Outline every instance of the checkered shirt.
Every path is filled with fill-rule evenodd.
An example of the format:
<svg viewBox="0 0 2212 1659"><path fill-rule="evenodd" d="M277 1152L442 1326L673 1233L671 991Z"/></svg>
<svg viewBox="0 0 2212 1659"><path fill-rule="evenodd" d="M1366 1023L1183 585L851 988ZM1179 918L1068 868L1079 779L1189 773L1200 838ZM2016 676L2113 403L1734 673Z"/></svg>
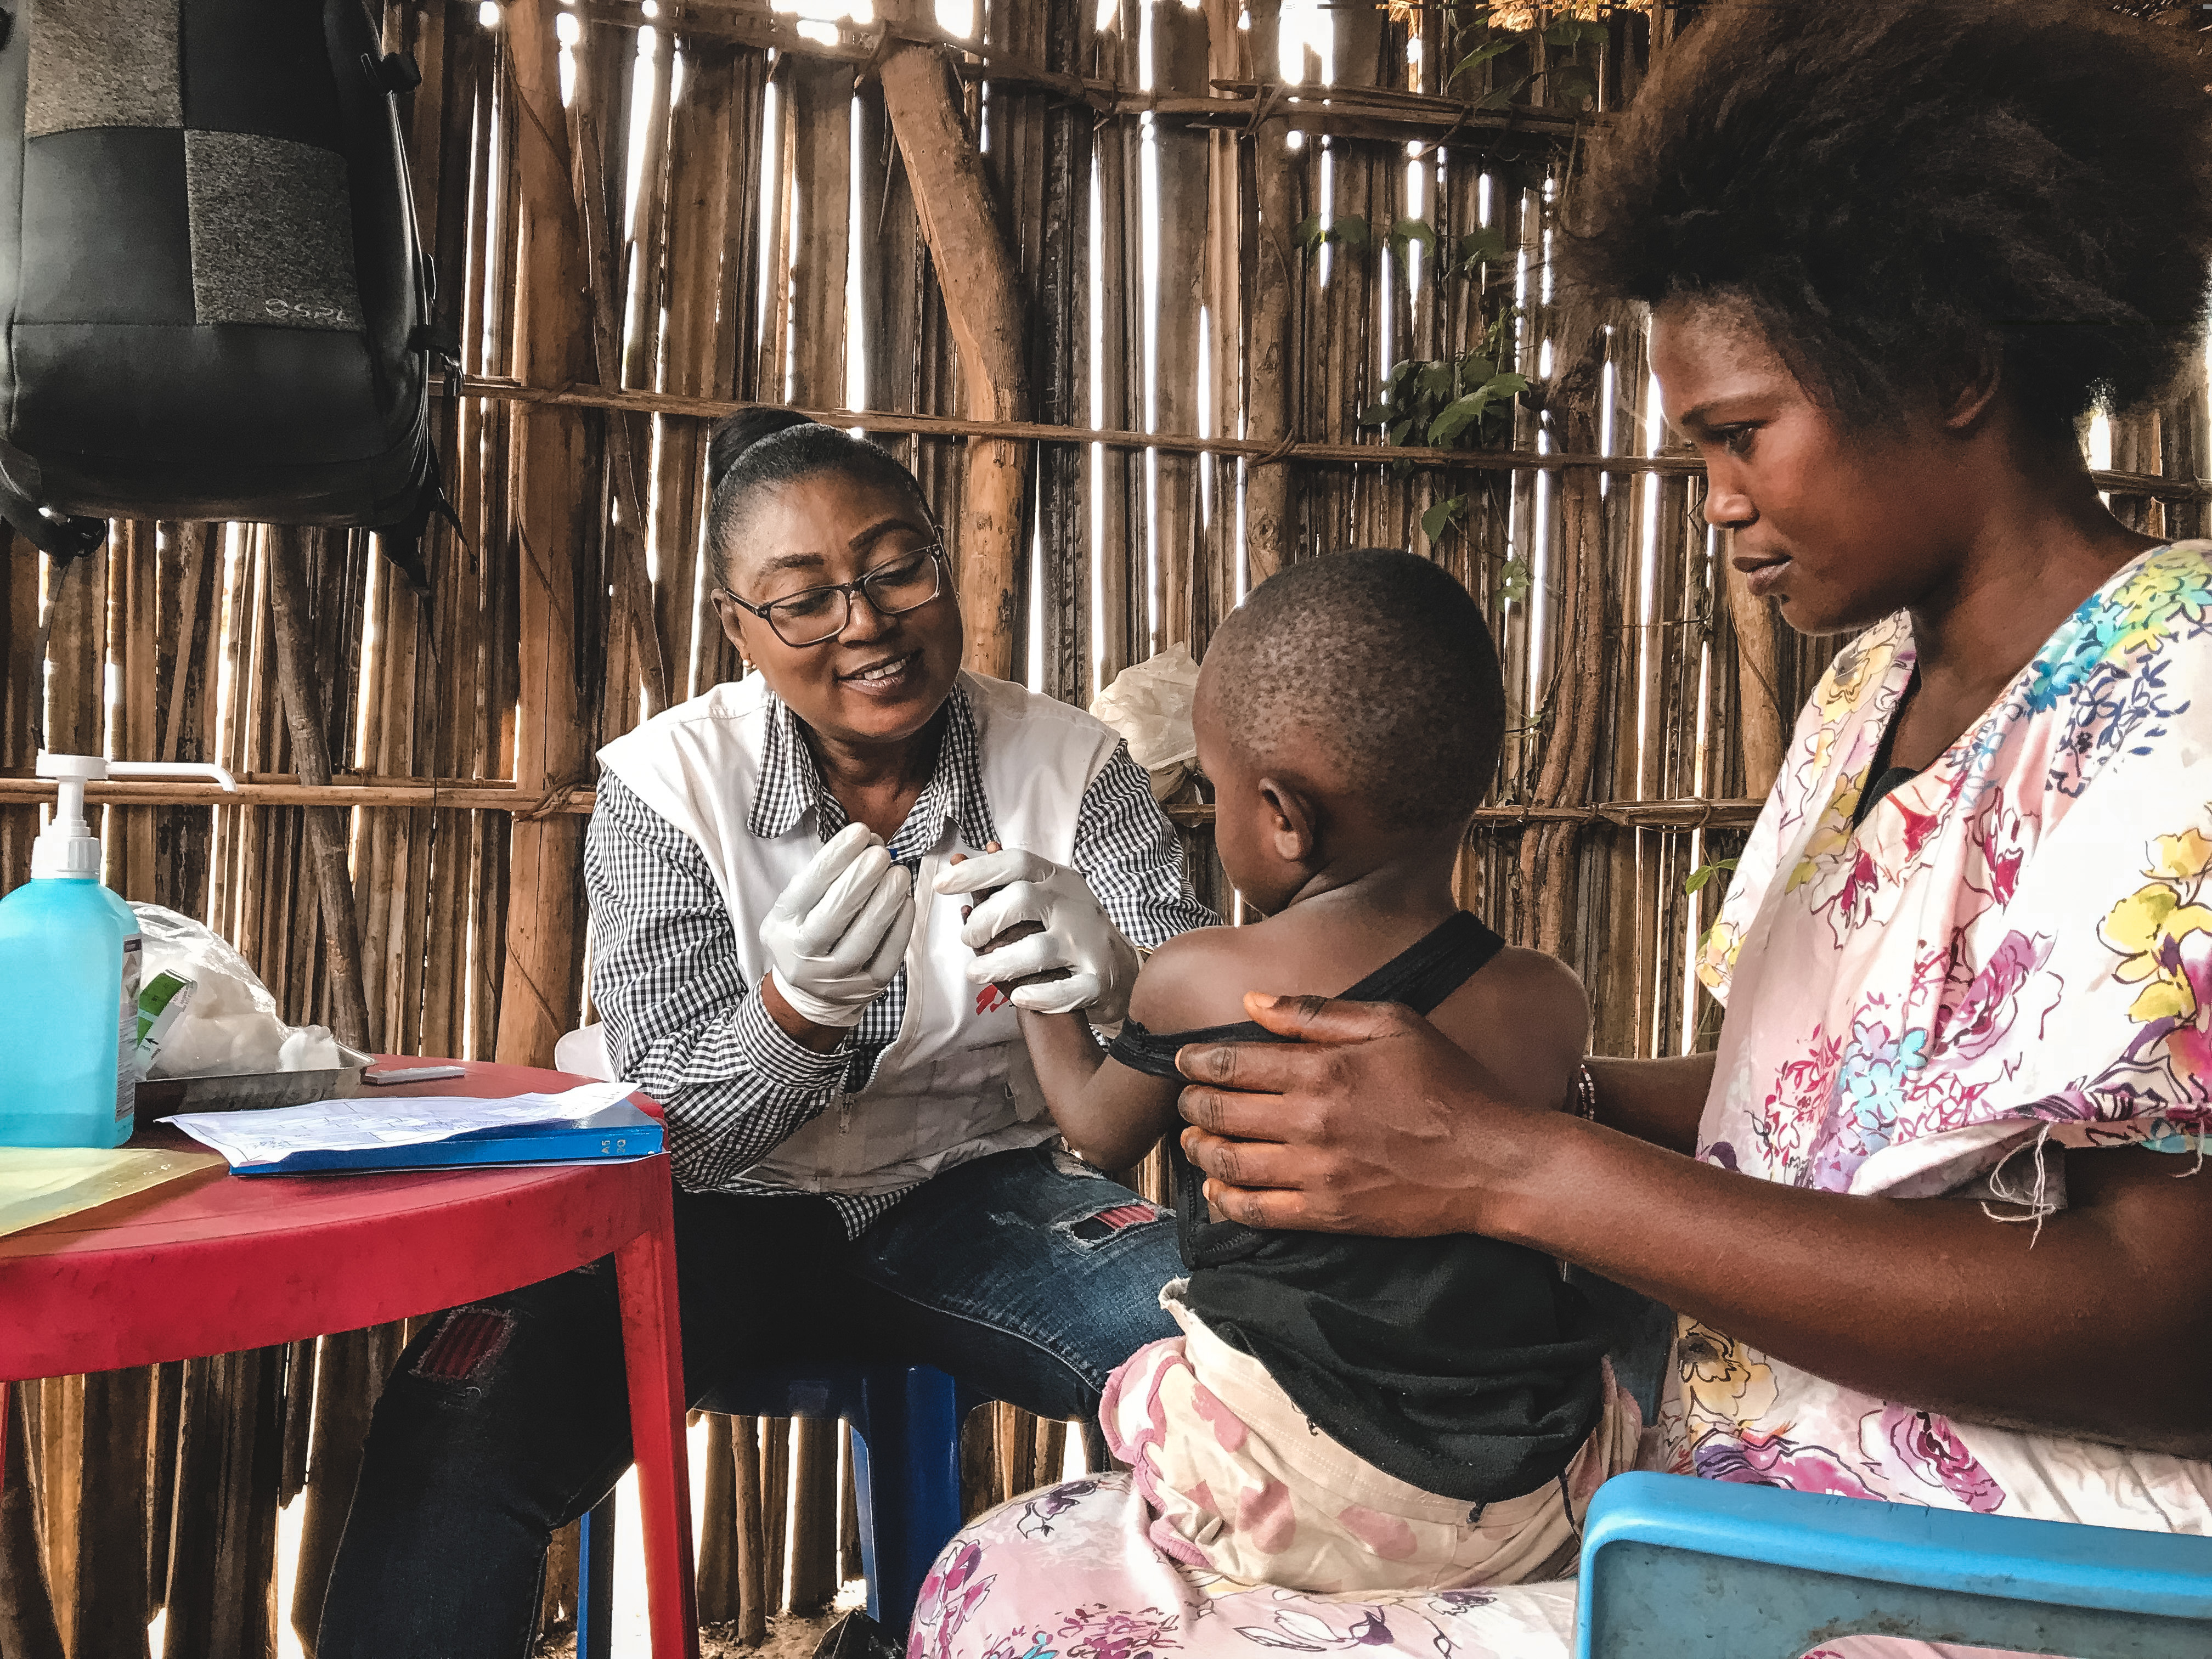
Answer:
<svg viewBox="0 0 2212 1659"><path fill-rule="evenodd" d="M802 1047L775 1023L741 970L732 921L699 848L611 773L603 773L585 847L585 879L592 916L592 996L617 1070L665 1106L676 1180L687 1190L763 1194L791 1190L747 1179L745 1170L845 1093L865 1088L905 1018L908 990L903 966L847 1037L826 1054ZM1073 858L1111 920L1133 943L1146 948L1218 920L1187 893L1180 843L1125 746L1119 745L1079 803ZM957 684L949 700L936 770L887 850L912 871L953 823L965 845L978 848L998 837L981 779L977 731L966 693ZM753 835L772 838L794 830L811 811L817 837L826 843L849 819L822 781L791 710L771 698L758 785L747 821ZM855 1237L909 1189L879 1194L826 1194Z"/></svg>

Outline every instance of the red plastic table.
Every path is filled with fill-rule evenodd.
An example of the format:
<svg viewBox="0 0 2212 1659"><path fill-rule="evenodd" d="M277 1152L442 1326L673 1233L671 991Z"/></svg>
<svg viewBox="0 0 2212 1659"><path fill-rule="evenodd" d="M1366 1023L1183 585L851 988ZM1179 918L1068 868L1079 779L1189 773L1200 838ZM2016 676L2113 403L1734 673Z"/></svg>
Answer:
<svg viewBox="0 0 2212 1659"><path fill-rule="evenodd" d="M0 1452L4 1452L8 1385L15 1381L131 1367L283 1343L424 1315L534 1283L613 1253L616 1261L647 1576L653 1659L697 1659L670 1168L664 1155L623 1164L309 1177L234 1177L220 1168L0 1238ZM490 1097L566 1088L585 1080L532 1068L470 1062L466 1078L391 1089L392 1094L464 1093ZM133 1146L197 1147L177 1132L158 1125L142 1131Z"/></svg>

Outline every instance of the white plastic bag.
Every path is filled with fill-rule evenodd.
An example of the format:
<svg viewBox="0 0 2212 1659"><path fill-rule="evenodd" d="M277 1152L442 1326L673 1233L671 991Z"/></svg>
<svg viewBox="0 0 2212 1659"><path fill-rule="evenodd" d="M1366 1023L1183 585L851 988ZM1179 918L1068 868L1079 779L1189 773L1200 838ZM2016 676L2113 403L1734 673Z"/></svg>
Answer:
<svg viewBox="0 0 2212 1659"><path fill-rule="evenodd" d="M241 955L207 927L166 908L134 902L143 943L142 982L149 984L166 971L192 986L180 1013L167 1026L148 1075L153 1079L243 1075L276 1072L332 1070L350 1062L326 1026L291 1027L282 1019L276 1003Z"/></svg>
<svg viewBox="0 0 2212 1659"><path fill-rule="evenodd" d="M1176 643L1146 661L1125 669L1094 701L1089 712L1114 728L1127 741L1133 760L1148 771L1154 799L1164 800L1180 788L1191 772L1196 755L1193 709L1200 669L1186 644Z"/></svg>

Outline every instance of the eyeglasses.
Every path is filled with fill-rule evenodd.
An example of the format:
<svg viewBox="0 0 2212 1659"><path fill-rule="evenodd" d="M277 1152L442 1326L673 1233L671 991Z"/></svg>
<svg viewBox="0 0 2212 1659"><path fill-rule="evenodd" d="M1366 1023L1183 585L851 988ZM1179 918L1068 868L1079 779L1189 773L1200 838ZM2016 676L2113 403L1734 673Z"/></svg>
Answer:
<svg viewBox="0 0 2212 1659"><path fill-rule="evenodd" d="M934 544L904 555L850 583L818 586L762 605L754 605L725 588L718 591L740 608L765 620L785 645L801 648L823 643L838 636L849 623L853 595L862 594L878 616L891 617L915 611L935 599L942 591L945 556L942 544Z"/></svg>

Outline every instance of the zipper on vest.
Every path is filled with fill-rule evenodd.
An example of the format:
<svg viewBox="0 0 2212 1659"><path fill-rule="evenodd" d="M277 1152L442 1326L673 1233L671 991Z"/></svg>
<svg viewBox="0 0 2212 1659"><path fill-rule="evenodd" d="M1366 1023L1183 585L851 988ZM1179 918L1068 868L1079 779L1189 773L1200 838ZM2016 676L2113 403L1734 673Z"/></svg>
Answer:
<svg viewBox="0 0 2212 1659"><path fill-rule="evenodd" d="M837 1115L839 1134L843 1135L849 1133L852 1117L849 1098L842 1074L836 1085L834 1103Z"/></svg>

